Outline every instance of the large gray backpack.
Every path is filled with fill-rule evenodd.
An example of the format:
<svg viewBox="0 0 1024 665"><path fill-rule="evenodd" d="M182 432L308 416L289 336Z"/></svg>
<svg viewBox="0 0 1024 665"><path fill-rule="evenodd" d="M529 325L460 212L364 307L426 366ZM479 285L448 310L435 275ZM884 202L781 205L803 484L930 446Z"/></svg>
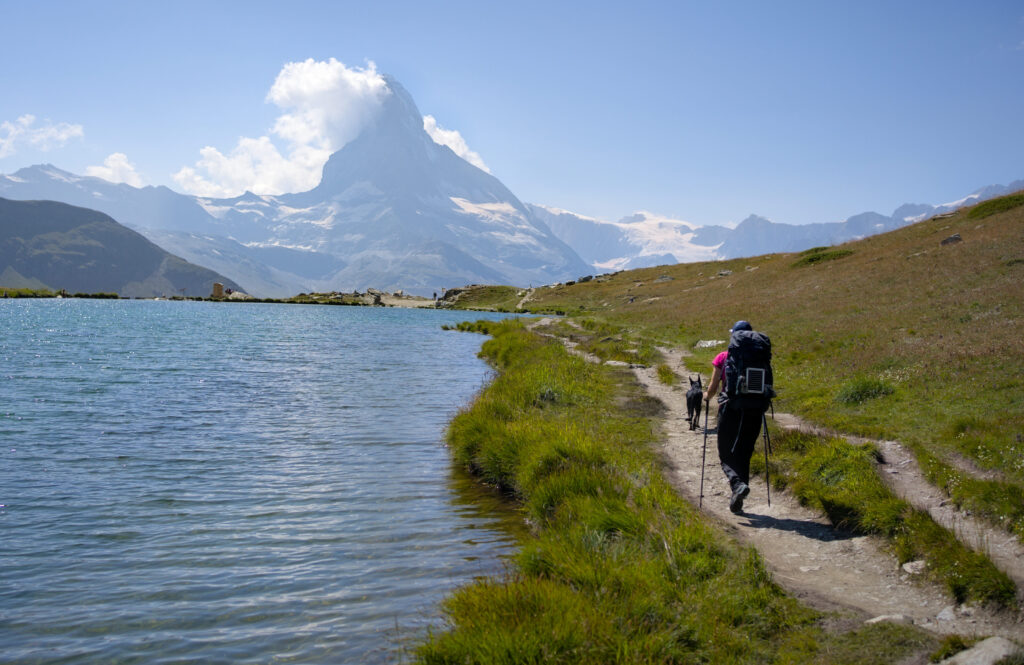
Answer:
<svg viewBox="0 0 1024 665"><path fill-rule="evenodd" d="M767 335L752 330L736 330L731 335L725 367L726 392L729 408L753 408L767 410L776 393L773 388L773 373L771 363L771 341Z"/></svg>

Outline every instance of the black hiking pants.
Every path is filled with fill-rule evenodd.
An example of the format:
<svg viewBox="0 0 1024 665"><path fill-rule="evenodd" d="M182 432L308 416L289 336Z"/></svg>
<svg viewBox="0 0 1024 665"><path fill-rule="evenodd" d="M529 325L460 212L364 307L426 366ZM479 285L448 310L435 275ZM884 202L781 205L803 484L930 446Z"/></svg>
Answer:
<svg viewBox="0 0 1024 665"><path fill-rule="evenodd" d="M724 472L733 491L740 481L749 485L749 474L750 462L761 428L764 411L759 408L729 408L727 403L719 406L717 434L719 458Z"/></svg>

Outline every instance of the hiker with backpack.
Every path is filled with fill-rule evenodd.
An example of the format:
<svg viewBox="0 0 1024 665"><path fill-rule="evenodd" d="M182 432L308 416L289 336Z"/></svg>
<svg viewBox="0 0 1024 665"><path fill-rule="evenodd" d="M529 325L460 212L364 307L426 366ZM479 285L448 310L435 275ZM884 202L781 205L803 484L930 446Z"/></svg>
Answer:
<svg viewBox="0 0 1024 665"><path fill-rule="evenodd" d="M718 354L712 363L714 369L711 381L703 397L706 403L723 387L719 397L717 436L720 461L731 488L730 509L733 513L742 513L744 499L750 494L749 479L750 460L766 413L775 394L772 388L771 345L769 337L753 330L749 322L742 320L736 322L731 329L728 349Z"/></svg>

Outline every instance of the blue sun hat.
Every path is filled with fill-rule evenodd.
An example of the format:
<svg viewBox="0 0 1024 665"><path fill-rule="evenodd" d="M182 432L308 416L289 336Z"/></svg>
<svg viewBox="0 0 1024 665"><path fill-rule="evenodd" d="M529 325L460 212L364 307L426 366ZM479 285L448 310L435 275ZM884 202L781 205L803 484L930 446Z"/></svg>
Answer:
<svg viewBox="0 0 1024 665"><path fill-rule="evenodd" d="M748 331L752 331L752 326L748 321L744 320L739 320L734 324L730 330L730 334L732 332L743 330Z"/></svg>

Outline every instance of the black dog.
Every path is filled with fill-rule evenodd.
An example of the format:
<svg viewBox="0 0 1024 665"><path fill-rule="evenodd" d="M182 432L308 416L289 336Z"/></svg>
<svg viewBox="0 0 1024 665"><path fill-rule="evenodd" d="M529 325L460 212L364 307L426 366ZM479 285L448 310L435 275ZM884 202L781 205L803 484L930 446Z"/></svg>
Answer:
<svg viewBox="0 0 1024 665"><path fill-rule="evenodd" d="M690 430L696 430L698 426L702 407L703 397L703 390L700 375L695 382L691 377L690 380L690 388L686 394L686 401L688 413L687 419L690 423Z"/></svg>

